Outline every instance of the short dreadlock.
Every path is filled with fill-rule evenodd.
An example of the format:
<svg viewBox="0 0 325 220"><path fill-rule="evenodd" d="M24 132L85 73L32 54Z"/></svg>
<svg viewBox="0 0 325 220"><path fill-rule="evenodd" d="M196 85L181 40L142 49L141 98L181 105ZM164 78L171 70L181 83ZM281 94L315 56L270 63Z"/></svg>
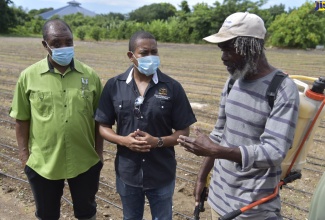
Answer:
<svg viewBox="0 0 325 220"><path fill-rule="evenodd" d="M245 56L247 60L253 60L260 56L262 53L263 55L264 45L264 41L263 39L259 39L252 37L242 36L240 36L236 38L234 42L234 46L236 50L236 53L240 55Z"/></svg>

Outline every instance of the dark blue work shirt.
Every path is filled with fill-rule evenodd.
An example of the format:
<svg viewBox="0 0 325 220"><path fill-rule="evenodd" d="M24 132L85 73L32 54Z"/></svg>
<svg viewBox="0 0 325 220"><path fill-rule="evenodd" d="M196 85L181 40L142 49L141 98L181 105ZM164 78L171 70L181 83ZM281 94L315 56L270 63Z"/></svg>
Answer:
<svg viewBox="0 0 325 220"><path fill-rule="evenodd" d="M142 117L136 117L134 113L135 100L139 95L134 79L127 83L127 79L132 72L132 65L126 72L108 80L103 90L95 117L95 120L102 124L109 125L113 125L117 122L116 129L116 133L122 136L126 136L138 129L146 132L155 137L160 137L172 135L173 130L181 130L186 128L197 121L184 90L180 83L163 73L158 69L157 71L158 81L156 85L152 79L145 94L143 103L140 107ZM116 174L125 184L146 189L157 188L164 186L168 184L175 179L176 171L176 164L174 146L150 149L150 152L143 153L135 152L124 146L117 145L117 154L115 160L115 166Z"/></svg>

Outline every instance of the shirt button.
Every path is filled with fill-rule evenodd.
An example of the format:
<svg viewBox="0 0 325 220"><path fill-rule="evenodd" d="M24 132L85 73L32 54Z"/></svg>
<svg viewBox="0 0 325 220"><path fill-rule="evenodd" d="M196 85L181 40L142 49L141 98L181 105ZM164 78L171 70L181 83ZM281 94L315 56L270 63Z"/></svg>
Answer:
<svg viewBox="0 0 325 220"><path fill-rule="evenodd" d="M66 92L66 90L63 90L63 92Z"/></svg>
<svg viewBox="0 0 325 220"><path fill-rule="evenodd" d="M140 117L143 118L143 116Z"/></svg>
<svg viewBox="0 0 325 220"><path fill-rule="evenodd" d="M164 108L164 106L161 106L161 108Z"/></svg>
<svg viewBox="0 0 325 220"><path fill-rule="evenodd" d="M119 105L119 108L123 107L121 106L123 105Z"/></svg>
<svg viewBox="0 0 325 220"><path fill-rule="evenodd" d="M145 159L141 160L144 162L145 162Z"/></svg>
<svg viewBox="0 0 325 220"><path fill-rule="evenodd" d="M69 120L64 121L67 123L68 121Z"/></svg>
<svg viewBox="0 0 325 220"><path fill-rule="evenodd" d="M64 107L67 107L67 105L64 105Z"/></svg>

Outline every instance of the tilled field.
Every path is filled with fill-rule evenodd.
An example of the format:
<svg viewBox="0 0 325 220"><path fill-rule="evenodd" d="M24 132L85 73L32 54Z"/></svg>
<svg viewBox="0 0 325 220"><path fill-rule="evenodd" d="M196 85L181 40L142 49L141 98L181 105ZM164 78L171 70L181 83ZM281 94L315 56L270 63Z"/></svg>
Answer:
<svg viewBox="0 0 325 220"><path fill-rule="evenodd" d="M6 198L13 198L23 207L24 219L33 219L34 205L32 195L19 161L14 128L14 120L8 116L8 112L17 78L23 69L46 56L46 51L42 48L41 39L33 38L7 38L1 37L0 42L0 174L1 195L0 220L10 219L10 213L17 212L16 207L4 202ZM161 70L176 79L183 85L193 106L198 121L195 125L200 127L208 133L212 128L216 119L221 89L227 77L227 73L220 60L220 52L215 45L195 45L159 44L159 51L162 63ZM313 145L308 155L307 163L302 172L302 178L283 187L281 191L284 218L302 220L307 219L310 200L316 185L320 177L325 170L325 163L324 159L325 151L325 122L322 121L314 136ZM76 41L76 57L94 68L102 79L104 85L107 79L124 71L130 64L126 56L128 42L86 42ZM188 153L176 145L176 152L178 164L176 186L174 198L174 219L193 219L194 201L192 194L197 172L203 159ZM307 51L267 49L267 56L271 64L291 74L317 77L325 75L323 60L325 52L321 51ZM114 164L115 146L105 141L105 164L101 174L100 189L97 195L98 209L98 219L122 219L122 209L119 197L115 190L115 179ZM62 200L62 212L61 219L73 219L71 199L66 184L64 196ZM210 209L206 204L206 211L201 214L201 219L209 219ZM146 206L145 219L150 219L149 207Z"/></svg>

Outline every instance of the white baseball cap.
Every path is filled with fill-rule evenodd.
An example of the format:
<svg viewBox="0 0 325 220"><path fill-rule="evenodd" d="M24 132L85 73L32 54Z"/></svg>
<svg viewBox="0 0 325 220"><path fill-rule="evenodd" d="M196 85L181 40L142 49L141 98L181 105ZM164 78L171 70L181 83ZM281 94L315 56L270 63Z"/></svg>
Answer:
<svg viewBox="0 0 325 220"><path fill-rule="evenodd" d="M256 38L260 39L264 39L266 31L263 20L258 16L254 14L247 12L239 12L232 14L226 18L222 26L217 33L204 38L202 39L212 43L219 43L227 41L240 36L247 36Z"/></svg>

